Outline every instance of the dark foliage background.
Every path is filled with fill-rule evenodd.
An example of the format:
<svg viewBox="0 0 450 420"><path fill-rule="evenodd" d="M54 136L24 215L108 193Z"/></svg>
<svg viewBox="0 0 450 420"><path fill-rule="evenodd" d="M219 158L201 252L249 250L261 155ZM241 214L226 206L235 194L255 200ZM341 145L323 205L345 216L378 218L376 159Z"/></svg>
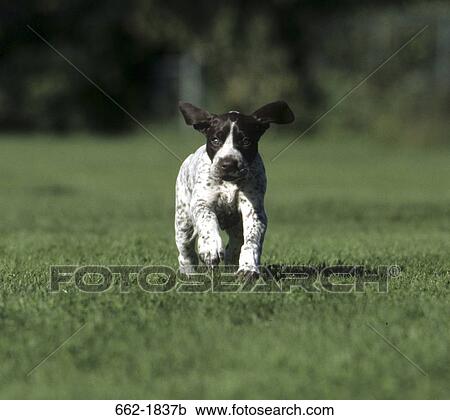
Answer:
<svg viewBox="0 0 450 420"><path fill-rule="evenodd" d="M26 26L29 25L132 114L144 122L164 121L175 117L177 99L191 100L218 111L237 108L247 111L266 102L282 97L291 103L299 116L297 128L305 128L426 24L427 29L376 74L346 103L341 113L329 116L321 128L341 126L353 130L374 133L383 138L412 141L445 141L448 124L450 33L449 7L447 2L349 0L340 2L305 0L190 2L170 0L96 0L22 0L2 5L0 19L0 130L27 130L120 132L136 127L132 120L107 99Z"/></svg>

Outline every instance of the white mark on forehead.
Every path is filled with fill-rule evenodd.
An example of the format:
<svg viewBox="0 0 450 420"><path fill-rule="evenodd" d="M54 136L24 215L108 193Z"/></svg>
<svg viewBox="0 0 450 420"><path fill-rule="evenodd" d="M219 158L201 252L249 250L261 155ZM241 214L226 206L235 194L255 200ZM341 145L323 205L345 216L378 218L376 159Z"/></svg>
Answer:
<svg viewBox="0 0 450 420"><path fill-rule="evenodd" d="M233 146L233 134L235 123L236 122L232 122L231 125L229 133L224 143L222 148L226 147L227 146Z"/></svg>

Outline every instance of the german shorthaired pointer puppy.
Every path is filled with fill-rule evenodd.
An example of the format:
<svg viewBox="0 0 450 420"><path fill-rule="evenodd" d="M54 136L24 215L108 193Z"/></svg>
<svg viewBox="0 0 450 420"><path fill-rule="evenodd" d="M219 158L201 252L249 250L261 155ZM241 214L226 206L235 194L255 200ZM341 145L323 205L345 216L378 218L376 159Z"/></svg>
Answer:
<svg viewBox="0 0 450 420"><path fill-rule="evenodd" d="M249 116L233 111L220 115L210 113L186 102L180 102L179 107L186 123L206 136L206 143L184 161L178 175L176 185L176 211L175 220L176 242L179 253L180 272L187 274L195 272L195 266L199 264L198 257L207 266L217 266L222 259L228 265L239 265L237 275L247 278L256 278L259 274L259 269L262 246L267 225L267 219L264 208L264 196L266 189L266 179L264 166L258 151L258 140L272 123L282 124L291 123L294 119L293 113L285 102L279 101L265 105ZM225 250L220 236L219 227L229 234L229 241ZM198 256L195 248L196 239Z"/></svg>

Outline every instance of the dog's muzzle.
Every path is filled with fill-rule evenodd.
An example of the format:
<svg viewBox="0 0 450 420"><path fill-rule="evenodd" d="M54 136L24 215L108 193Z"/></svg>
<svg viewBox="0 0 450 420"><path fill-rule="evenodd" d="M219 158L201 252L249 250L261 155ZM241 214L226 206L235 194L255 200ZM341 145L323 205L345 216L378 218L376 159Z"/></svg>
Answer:
<svg viewBox="0 0 450 420"><path fill-rule="evenodd" d="M234 181L243 178L248 174L248 170L246 167L242 167L237 160L231 157L224 157L218 161L218 174L220 178L226 181Z"/></svg>

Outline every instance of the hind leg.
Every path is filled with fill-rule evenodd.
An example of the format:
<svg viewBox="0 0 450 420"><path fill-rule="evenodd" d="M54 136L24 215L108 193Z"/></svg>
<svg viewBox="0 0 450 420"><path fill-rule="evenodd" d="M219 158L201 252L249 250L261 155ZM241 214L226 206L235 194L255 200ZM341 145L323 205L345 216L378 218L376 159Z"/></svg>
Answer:
<svg viewBox="0 0 450 420"><path fill-rule="evenodd" d="M179 254L178 259L180 271L182 273L187 274L195 272L195 268L198 264L198 257L195 248L195 244L196 236L194 226L188 214L183 210L182 206L177 206L175 221L176 244L178 249Z"/></svg>
<svg viewBox="0 0 450 420"><path fill-rule="evenodd" d="M231 227L226 229L227 234L229 235L229 240L225 252L225 265L239 265L239 259L241 248L244 242L243 233L242 222L239 223Z"/></svg>

